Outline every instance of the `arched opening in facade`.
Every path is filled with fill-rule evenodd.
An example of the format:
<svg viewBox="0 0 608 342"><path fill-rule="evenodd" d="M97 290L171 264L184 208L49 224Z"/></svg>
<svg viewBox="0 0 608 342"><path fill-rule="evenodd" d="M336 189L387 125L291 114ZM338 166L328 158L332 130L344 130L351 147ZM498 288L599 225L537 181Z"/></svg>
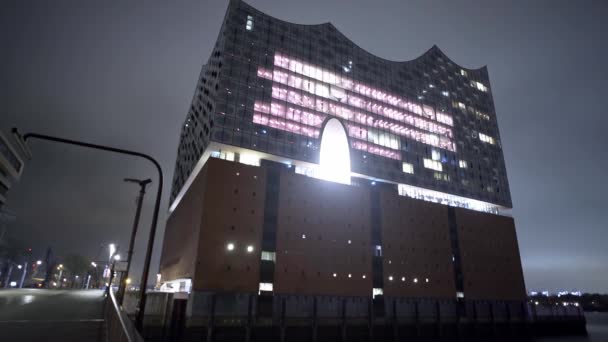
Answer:
<svg viewBox="0 0 608 342"><path fill-rule="evenodd" d="M350 153L347 135L344 127L338 119L332 118L326 124L322 132L320 152L320 164L319 168L320 178L330 181L346 184L350 184L351 176L351 172Z"/></svg>

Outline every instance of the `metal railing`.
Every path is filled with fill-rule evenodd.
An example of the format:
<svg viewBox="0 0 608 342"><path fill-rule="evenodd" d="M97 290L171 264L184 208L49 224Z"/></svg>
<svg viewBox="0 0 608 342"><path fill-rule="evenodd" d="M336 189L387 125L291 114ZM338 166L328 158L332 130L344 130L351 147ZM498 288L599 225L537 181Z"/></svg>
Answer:
<svg viewBox="0 0 608 342"><path fill-rule="evenodd" d="M118 305L113 291L109 289L104 311L104 317L106 325L106 340L114 342L144 342L144 340L136 329L134 323L129 318L125 312L121 310Z"/></svg>

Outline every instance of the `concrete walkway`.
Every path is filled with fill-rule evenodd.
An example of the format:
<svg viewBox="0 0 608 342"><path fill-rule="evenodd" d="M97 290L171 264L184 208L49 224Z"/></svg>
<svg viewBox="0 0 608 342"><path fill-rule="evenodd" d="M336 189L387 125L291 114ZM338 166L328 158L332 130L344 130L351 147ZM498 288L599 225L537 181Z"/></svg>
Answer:
<svg viewBox="0 0 608 342"><path fill-rule="evenodd" d="M105 329L103 312L105 299L101 290L58 290L36 289L9 289L0 291L0 341L63 341L94 341L105 342Z"/></svg>

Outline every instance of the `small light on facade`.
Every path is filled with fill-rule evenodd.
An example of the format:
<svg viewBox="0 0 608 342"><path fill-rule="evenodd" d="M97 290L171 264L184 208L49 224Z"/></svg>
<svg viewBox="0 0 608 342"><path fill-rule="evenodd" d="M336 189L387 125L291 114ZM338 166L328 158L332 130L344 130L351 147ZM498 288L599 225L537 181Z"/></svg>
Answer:
<svg viewBox="0 0 608 342"><path fill-rule="evenodd" d="M333 273L333 276L334 278L338 276L337 275L336 273Z"/></svg>
<svg viewBox="0 0 608 342"><path fill-rule="evenodd" d="M417 283L418 281L417 277L416 279L415 277L413 280L414 283Z"/></svg>
<svg viewBox="0 0 608 342"><path fill-rule="evenodd" d="M349 272L348 277L349 278L353 277L352 276Z"/></svg>
<svg viewBox="0 0 608 342"><path fill-rule="evenodd" d="M241 174L238 172L236 172L236 176L239 176Z"/></svg>
<svg viewBox="0 0 608 342"><path fill-rule="evenodd" d="M302 239L306 239L306 235L304 234L302 234Z"/></svg>
<svg viewBox="0 0 608 342"><path fill-rule="evenodd" d="M235 246L233 243L228 243L226 248L227 248L228 251L230 251L234 250Z"/></svg>
<svg viewBox="0 0 608 342"><path fill-rule="evenodd" d="M120 261L121 258L119 254L116 254L114 257L114 258L116 261Z"/></svg>
<svg viewBox="0 0 608 342"><path fill-rule="evenodd" d="M39 259L37 262L36 260L36 265L41 265L42 263L41 259L40 261Z"/></svg>
<svg viewBox="0 0 608 342"><path fill-rule="evenodd" d="M425 282L428 283L429 281L429 279L427 278L425 278Z"/></svg>
<svg viewBox="0 0 608 342"><path fill-rule="evenodd" d="M125 282L127 285L131 283L131 278L127 278L125 281Z"/></svg>
<svg viewBox="0 0 608 342"><path fill-rule="evenodd" d="M366 275L364 275L366 274L362 275L362 279L366 279Z"/></svg>
<svg viewBox="0 0 608 342"><path fill-rule="evenodd" d="M348 240L347 243L350 244L353 242L350 240Z"/></svg>
<svg viewBox="0 0 608 342"><path fill-rule="evenodd" d="M18 269L22 269L22 265L18 265L17 267Z"/></svg>
<svg viewBox="0 0 608 342"><path fill-rule="evenodd" d="M96 267L97 267L97 264L95 262L91 262L91 266Z"/></svg>
<svg viewBox="0 0 608 342"><path fill-rule="evenodd" d="M406 279L407 278L403 277L401 278L402 282L405 282Z"/></svg>
<svg viewBox="0 0 608 342"><path fill-rule="evenodd" d="M388 279L389 281L393 281L393 276L389 276Z"/></svg>
<svg viewBox="0 0 608 342"><path fill-rule="evenodd" d="M16 287L17 283L15 281L11 281L10 283L10 287Z"/></svg>
<svg viewBox="0 0 608 342"><path fill-rule="evenodd" d="M247 246L247 252L250 253L254 251L254 247L252 245L248 245L250 246Z"/></svg>

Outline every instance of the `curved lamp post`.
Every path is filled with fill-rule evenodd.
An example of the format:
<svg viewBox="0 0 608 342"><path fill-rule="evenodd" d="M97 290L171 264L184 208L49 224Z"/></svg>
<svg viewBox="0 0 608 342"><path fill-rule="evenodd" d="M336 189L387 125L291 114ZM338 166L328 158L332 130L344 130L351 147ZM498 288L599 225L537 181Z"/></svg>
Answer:
<svg viewBox="0 0 608 342"><path fill-rule="evenodd" d="M148 241L142 278L140 285L140 295L136 323L136 327L141 331L143 327L143 319L145 310L146 300L145 290L146 290L153 247L157 224L163 185L163 174L160 165L155 159L148 155L138 152L122 149L73 140L34 133L27 133L21 136L17 128L13 128L12 132L24 145L31 138L84 147L94 149L139 157L147 160L153 163L158 173L159 181L150 233Z"/></svg>

